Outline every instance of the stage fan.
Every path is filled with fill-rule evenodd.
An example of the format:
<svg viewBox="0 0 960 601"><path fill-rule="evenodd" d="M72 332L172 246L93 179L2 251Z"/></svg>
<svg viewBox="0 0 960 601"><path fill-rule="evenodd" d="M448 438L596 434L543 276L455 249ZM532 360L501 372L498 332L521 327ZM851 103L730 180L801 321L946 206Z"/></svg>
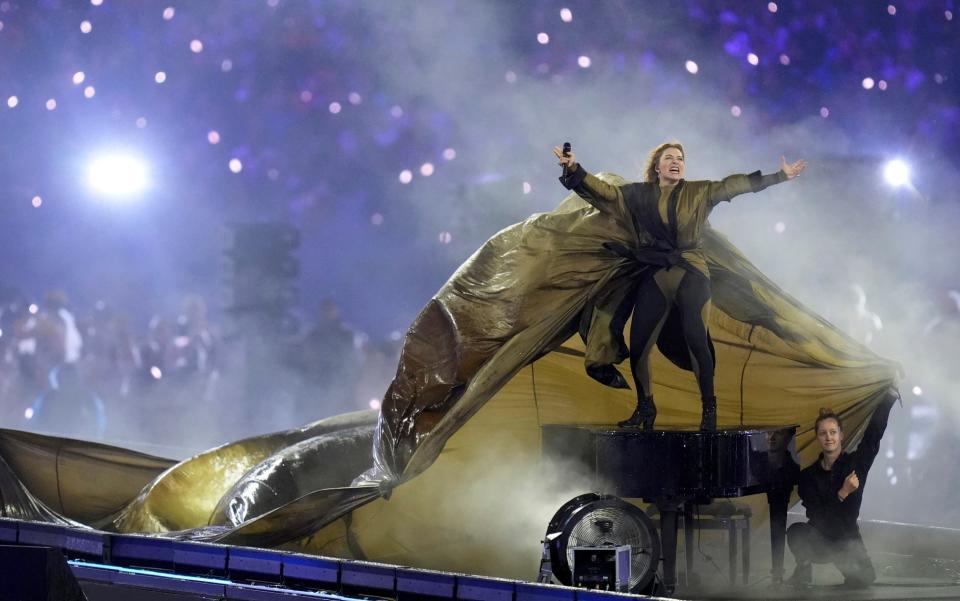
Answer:
<svg viewBox="0 0 960 601"><path fill-rule="evenodd" d="M549 546L551 567L555 577L563 584L572 585L573 547L597 547L629 545L631 549L631 575L628 590L633 593L649 592L652 588L653 580L660 557L660 541L653 523L640 509L615 496L589 493L574 498L566 503L555 513L547 529L546 538Z"/></svg>

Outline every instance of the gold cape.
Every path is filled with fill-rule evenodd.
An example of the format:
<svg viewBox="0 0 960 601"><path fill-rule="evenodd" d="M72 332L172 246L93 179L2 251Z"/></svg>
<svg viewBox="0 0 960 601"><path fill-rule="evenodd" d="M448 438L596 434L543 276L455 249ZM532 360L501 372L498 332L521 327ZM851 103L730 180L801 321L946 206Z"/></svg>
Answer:
<svg viewBox="0 0 960 601"><path fill-rule="evenodd" d="M535 215L496 234L454 273L412 324L406 336L396 376L378 412L360 412L327 419L301 428L234 442L178 463L112 447L5 430L0 432L0 497L4 516L51 521L80 522L106 530L260 546L277 546L313 553L507 577L533 578L539 558L539 541L554 510L584 488L564 465L544 465L539 454L541 424L611 424L629 414L635 402L634 391L605 387L586 375L583 362L611 360L623 350L609 326L631 264L603 249L604 241L632 243L630 227L571 194L554 211ZM798 424L797 447L804 467L818 455L812 428L819 407L831 406L843 417L849 446L856 445L877 403L897 384L898 365L880 358L801 305L758 271L724 236L707 227L701 240L711 276L714 306L709 325L716 352L719 426ZM697 424L701 409L695 378L654 352L652 363L660 426ZM576 334L587 309L588 346ZM610 183L624 182L615 175L602 175Z"/></svg>

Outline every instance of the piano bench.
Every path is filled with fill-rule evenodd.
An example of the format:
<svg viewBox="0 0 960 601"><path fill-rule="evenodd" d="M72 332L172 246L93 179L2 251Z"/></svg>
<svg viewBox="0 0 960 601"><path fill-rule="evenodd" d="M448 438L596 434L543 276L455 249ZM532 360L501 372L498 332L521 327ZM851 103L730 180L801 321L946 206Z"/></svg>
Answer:
<svg viewBox="0 0 960 601"><path fill-rule="evenodd" d="M737 556L741 554L741 584L748 584L750 569L750 524L752 516L752 510L749 505L726 502L717 502L709 505L698 505L696 510L686 514L682 510L678 515L678 530L681 526L684 531L684 550L686 569L686 584L689 585L693 568L694 559L693 536L695 530L726 530L728 544L729 578L731 585L735 585L737 581ZM655 522L659 530L660 525L656 507L651 505L652 512L656 517ZM687 527L686 515L690 515L690 528Z"/></svg>

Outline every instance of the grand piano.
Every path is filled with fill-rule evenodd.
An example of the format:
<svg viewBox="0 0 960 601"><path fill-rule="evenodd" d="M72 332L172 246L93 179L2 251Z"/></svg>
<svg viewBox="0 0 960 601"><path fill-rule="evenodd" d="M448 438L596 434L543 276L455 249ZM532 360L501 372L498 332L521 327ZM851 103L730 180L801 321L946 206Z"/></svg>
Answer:
<svg viewBox="0 0 960 601"><path fill-rule="evenodd" d="M645 431L604 426L544 425L542 429L542 448L544 458L579 463L592 480L591 485L598 492L655 504L660 512L661 543L664 587L669 594L676 588L677 515L684 515L687 550L692 542L692 506L709 504L713 499L737 497L766 493L770 512L772 567L771 578L774 583L782 582L787 508L791 492L799 476L794 437L797 426L746 427L708 432L679 428Z"/></svg>

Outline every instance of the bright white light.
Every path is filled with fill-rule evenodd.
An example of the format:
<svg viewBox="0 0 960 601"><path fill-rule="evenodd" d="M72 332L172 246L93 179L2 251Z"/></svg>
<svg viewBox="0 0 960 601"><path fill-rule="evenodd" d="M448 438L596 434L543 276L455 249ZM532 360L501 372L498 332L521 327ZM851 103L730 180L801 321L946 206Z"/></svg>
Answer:
<svg viewBox="0 0 960 601"><path fill-rule="evenodd" d="M108 154L99 157L90 162L87 173L88 184L97 192L110 197L121 197L132 196L146 189L149 184L148 172L145 162L136 156L125 154Z"/></svg>
<svg viewBox="0 0 960 601"><path fill-rule="evenodd" d="M944 13L945 19L949 21L953 20L953 15L952 11L948 10L947 9Z"/></svg>
<svg viewBox="0 0 960 601"><path fill-rule="evenodd" d="M736 117L740 117L742 113L742 108L737 105L733 105L731 108L731 112L732 116Z"/></svg>
<svg viewBox="0 0 960 601"><path fill-rule="evenodd" d="M888 14L892 16L896 14L897 10L895 6L891 4L892 5L888 5L887 10Z"/></svg>
<svg viewBox="0 0 960 601"><path fill-rule="evenodd" d="M207 135L207 139L210 144L218 144L220 141L220 136L218 132L214 130L210 130Z"/></svg>
<svg viewBox="0 0 960 601"><path fill-rule="evenodd" d="M39 310L39 308L37 304L30 304L28 308L28 312L31 314L37 314Z"/></svg>
<svg viewBox="0 0 960 601"><path fill-rule="evenodd" d="M778 8L777 4L774 2L769 2L767 7L770 13L777 13Z"/></svg>
<svg viewBox="0 0 960 601"><path fill-rule="evenodd" d="M438 240L443 244L448 244L452 241L452 237L451 233L447 231L442 231L438 236Z"/></svg>
<svg viewBox="0 0 960 601"><path fill-rule="evenodd" d="M233 158L229 160L228 166L230 171L236 174L241 172L243 168L242 162L238 158Z"/></svg>
<svg viewBox="0 0 960 601"><path fill-rule="evenodd" d="M24 415L25 419L30 420L34 415L34 411L32 407L29 407L25 410Z"/></svg>
<svg viewBox="0 0 960 601"><path fill-rule="evenodd" d="M433 174L435 169L432 163L427 162L421 165L420 170L421 175L428 177Z"/></svg>
<svg viewBox="0 0 960 601"><path fill-rule="evenodd" d="M92 30L92 25L89 21L85 20L81 22L80 27L81 32L85 34L90 33Z"/></svg>
<svg viewBox="0 0 960 601"><path fill-rule="evenodd" d="M829 116L830 112L828 108L826 107L821 107L820 112L821 117L826 118Z"/></svg>
<svg viewBox="0 0 960 601"><path fill-rule="evenodd" d="M91 86L87 86L86 88L85 86L83 93L85 97L89 99L94 97L96 93L95 87Z"/></svg>
<svg viewBox="0 0 960 601"><path fill-rule="evenodd" d="M526 195L531 193L532 191L532 187L530 183L528 182L523 182L522 189L524 194Z"/></svg>
<svg viewBox="0 0 960 601"><path fill-rule="evenodd" d="M333 114L338 114L342 109L342 105L338 102L332 102L329 106L329 112Z"/></svg>
<svg viewBox="0 0 960 601"><path fill-rule="evenodd" d="M875 83L872 77L867 77L862 80L862 86L863 88L868 90L873 88Z"/></svg>
<svg viewBox="0 0 960 601"><path fill-rule="evenodd" d="M912 389L913 394L917 396L922 396L923 392L921 387L919 386L914 386Z"/></svg>
<svg viewBox="0 0 960 601"><path fill-rule="evenodd" d="M779 61L782 65L786 66L790 64L790 60L789 56L785 54L781 54L779 57Z"/></svg>
<svg viewBox="0 0 960 601"><path fill-rule="evenodd" d="M18 97L16 96L10 96L7 100L7 106L10 108L14 108L18 105L19 101Z"/></svg>
<svg viewBox="0 0 960 601"><path fill-rule="evenodd" d="M162 14L163 14L163 19L168 21L172 19L174 17L175 13L175 9L172 7L168 7L166 8L165 8Z"/></svg>
<svg viewBox="0 0 960 601"><path fill-rule="evenodd" d="M51 98L46 101L45 105L47 110L52 111L56 109L57 105L57 103L55 99Z"/></svg>
<svg viewBox="0 0 960 601"><path fill-rule="evenodd" d="M155 75L154 79L156 83L161 84L165 82L167 77L166 73L163 71L158 71Z"/></svg>
<svg viewBox="0 0 960 601"><path fill-rule="evenodd" d="M157 366L152 366L150 369L150 373L153 378L158 380L162 378L162 373L161 369Z"/></svg>
<svg viewBox="0 0 960 601"><path fill-rule="evenodd" d="M379 409L381 405L381 401L379 399L373 398L375 399L370 399L369 403L369 407L372 409Z"/></svg>
<svg viewBox="0 0 960 601"><path fill-rule="evenodd" d="M541 44L543 45L548 44L550 39L548 34L544 32L541 32L537 34L537 41Z"/></svg>
<svg viewBox="0 0 960 601"><path fill-rule="evenodd" d="M899 159L895 159L888 162L884 169L884 177L887 183L895 187L899 187L908 183L910 175L910 168L905 162Z"/></svg>
<svg viewBox="0 0 960 601"><path fill-rule="evenodd" d="M578 57L578 65L582 68L589 68L592 62L589 56L583 55Z"/></svg>
<svg viewBox="0 0 960 601"><path fill-rule="evenodd" d="M755 54L750 52L747 56L747 60L751 65L756 66L757 66L759 62L759 57Z"/></svg>
<svg viewBox="0 0 960 601"><path fill-rule="evenodd" d="M104 0L91 0L91 4L94 6L98 6L102 5L103 1Z"/></svg>
<svg viewBox="0 0 960 601"><path fill-rule="evenodd" d="M562 8L560 12L560 16L562 21L567 23L571 22L573 18L572 11L568 8Z"/></svg>
<svg viewBox="0 0 960 601"><path fill-rule="evenodd" d="M401 171L399 175L399 181L403 184L407 184L411 182L413 176L410 170L404 169L406 170Z"/></svg>
<svg viewBox="0 0 960 601"><path fill-rule="evenodd" d="M39 208L42 204L42 199L39 195L32 197L31 203L34 208Z"/></svg>
<svg viewBox="0 0 960 601"><path fill-rule="evenodd" d="M448 161L453 160L456 156L456 151L452 148L448 148L443 151L443 158Z"/></svg>
<svg viewBox="0 0 960 601"><path fill-rule="evenodd" d="M688 72L695 75L698 71L698 67L697 63L691 60L686 60L685 67Z"/></svg>
<svg viewBox="0 0 960 601"><path fill-rule="evenodd" d="M73 85L78 85L82 83L85 79L85 74L82 70L77 72L75 72L72 78Z"/></svg>
<svg viewBox="0 0 960 601"><path fill-rule="evenodd" d="M203 51L203 45L202 41L198 39L195 39L190 42L190 48L193 53L199 53Z"/></svg>

